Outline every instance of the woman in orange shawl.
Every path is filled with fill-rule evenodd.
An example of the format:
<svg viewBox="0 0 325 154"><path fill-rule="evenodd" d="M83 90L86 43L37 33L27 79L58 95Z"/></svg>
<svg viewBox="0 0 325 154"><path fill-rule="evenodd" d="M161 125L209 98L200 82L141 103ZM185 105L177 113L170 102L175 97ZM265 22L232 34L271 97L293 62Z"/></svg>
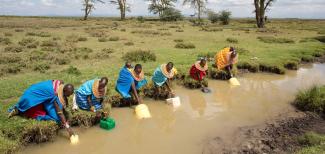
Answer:
<svg viewBox="0 0 325 154"><path fill-rule="evenodd" d="M233 77L233 75L231 73L232 67L233 69L233 64L236 64L238 60L238 55L235 49L236 48L231 47L227 47L218 52L215 57L215 65L217 66L218 70L224 70L228 72L229 78Z"/></svg>

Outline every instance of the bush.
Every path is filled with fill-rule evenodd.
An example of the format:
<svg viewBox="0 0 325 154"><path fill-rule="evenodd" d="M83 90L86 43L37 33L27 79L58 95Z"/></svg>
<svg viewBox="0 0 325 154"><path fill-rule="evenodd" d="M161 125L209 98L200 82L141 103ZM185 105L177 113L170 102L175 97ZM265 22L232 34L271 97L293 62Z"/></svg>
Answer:
<svg viewBox="0 0 325 154"><path fill-rule="evenodd" d="M226 41L230 43L238 43L238 40L235 38L227 38Z"/></svg>
<svg viewBox="0 0 325 154"><path fill-rule="evenodd" d="M303 135L298 137L297 139L299 143L300 144L306 146L311 146L325 144L325 136L323 135L317 134L313 132L308 132Z"/></svg>
<svg viewBox="0 0 325 154"><path fill-rule="evenodd" d="M6 38L0 37L0 44L7 45L12 44L11 40L8 38Z"/></svg>
<svg viewBox="0 0 325 154"><path fill-rule="evenodd" d="M168 36L173 35L169 32L163 32L152 30L137 30L133 31L130 33L137 34L152 35Z"/></svg>
<svg viewBox="0 0 325 154"><path fill-rule="evenodd" d="M78 39L78 41L87 41L88 39L89 38L85 37L80 36Z"/></svg>
<svg viewBox="0 0 325 154"><path fill-rule="evenodd" d="M191 49L195 48L195 45L192 43L177 43L175 46L175 48L187 49Z"/></svg>
<svg viewBox="0 0 325 154"><path fill-rule="evenodd" d="M141 24L142 23L145 21L145 18L142 16L138 16L137 18L137 22L138 20Z"/></svg>
<svg viewBox="0 0 325 154"><path fill-rule="evenodd" d="M277 38L270 36L261 36L256 38L265 43L294 43L294 40L286 38Z"/></svg>
<svg viewBox="0 0 325 154"><path fill-rule="evenodd" d="M15 29L15 32L24 32L24 30L22 29Z"/></svg>
<svg viewBox="0 0 325 154"><path fill-rule="evenodd" d="M68 64L70 63L70 59L65 57L57 57L56 59L55 57L54 63L59 65L63 65Z"/></svg>
<svg viewBox="0 0 325 154"><path fill-rule="evenodd" d="M116 36L112 37L111 38L110 36L109 41L118 41L120 38Z"/></svg>
<svg viewBox="0 0 325 154"><path fill-rule="evenodd" d="M16 74L21 71L22 66L21 66L18 64L10 64L12 65L7 65L6 67L1 69L1 72L13 74Z"/></svg>
<svg viewBox="0 0 325 154"><path fill-rule="evenodd" d="M27 31L26 36L32 36L45 37L51 37L51 34L47 32L28 32Z"/></svg>
<svg viewBox="0 0 325 154"><path fill-rule="evenodd" d="M184 30L182 29L177 29L176 32L184 32Z"/></svg>
<svg viewBox="0 0 325 154"><path fill-rule="evenodd" d="M214 27L201 26L201 31L212 32L223 31L223 29L222 28Z"/></svg>
<svg viewBox="0 0 325 154"><path fill-rule="evenodd" d="M4 36L9 37L13 36L13 34L9 32L5 32L4 35Z"/></svg>
<svg viewBox="0 0 325 154"><path fill-rule="evenodd" d="M69 66L69 68L63 71L66 72L68 74L74 75L78 75L76 76L81 75L81 71L79 70L77 70L79 69L73 66Z"/></svg>
<svg viewBox="0 0 325 154"><path fill-rule="evenodd" d="M210 11L207 12L208 18L208 20L212 21L210 22L213 23L217 23L219 20L219 14L215 12L210 10Z"/></svg>
<svg viewBox="0 0 325 154"><path fill-rule="evenodd" d="M166 8L160 16L160 20L165 21L174 21L183 20L183 15L182 17L181 11L178 10L173 8L167 8L167 10Z"/></svg>
<svg viewBox="0 0 325 154"><path fill-rule="evenodd" d="M23 48L19 46L9 46L3 49L5 50L3 51L8 52L12 52L19 53L23 51Z"/></svg>
<svg viewBox="0 0 325 154"><path fill-rule="evenodd" d="M199 58L204 58L204 57L208 59L208 60L213 59L214 59L216 53L214 52L207 52L203 53L200 53L196 56Z"/></svg>
<svg viewBox="0 0 325 154"><path fill-rule="evenodd" d="M314 57L310 55L306 55L302 56L301 60L304 62L313 62L314 61Z"/></svg>
<svg viewBox="0 0 325 154"><path fill-rule="evenodd" d="M239 63L238 61L237 68L240 69L246 69L251 72L255 72L254 73L259 71L259 65L255 63L244 62L240 61Z"/></svg>
<svg viewBox="0 0 325 154"><path fill-rule="evenodd" d="M0 59L0 64L6 64L13 63L17 63L23 60L21 59L23 58L13 55L15 54L9 54L11 55L1 56Z"/></svg>
<svg viewBox="0 0 325 154"><path fill-rule="evenodd" d="M109 40L105 37L101 37L97 39L99 40L97 41L102 42L107 42Z"/></svg>
<svg viewBox="0 0 325 154"><path fill-rule="evenodd" d="M223 25L228 25L230 21L230 17L232 13L229 11L224 10L219 13L220 14L219 18Z"/></svg>
<svg viewBox="0 0 325 154"><path fill-rule="evenodd" d="M50 65L46 63L37 63L39 64L35 64L33 67L34 72L35 71L39 71L41 73L45 73L49 68L50 70Z"/></svg>
<svg viewBox="0 0 325 154"><path fill-rule="evenodd" d="M135 44L132 42L127 42L125 43L124 44L124 45L129 46L133 46Z"/></svg>
<svg viewBox="0 0 325 154"><path fill-rule="evenodd" d="M325 36L319 36L315 37L315 39L323 43L325 43Z"/></svg>
<svg viewBox="0 0 325 154"><path fill-rule="evenodd" d="M183 81L183 85L188 88L193 89L203 88L202 87L202 85L196 80L195 80L190 76L186 76ZM204 78L202 82L203 85L207 87L208 87L208 82L206 78Z"/></svg>
<svg viewBox="0 0 325 154"><path fill-rule="evenodd" d="M136 62L141 61L145 62L150 61L156 61L156 55L152 52L149 50L135 50L137 51L132 51L124 54L122 57L123 60L128 61Z"/></svg>
<svg viewBox="0 0 325 154"><path fill-rule="evenodd" d="M290 61L285 62L284 67L291 70L297 70L298 68L298 63L299 62L295 61L290 60Z"/></svg>
<svg viewBox="0 0 325 154"><path fill-rule="evenodd" d="M181 42L185 42L184 41L183 39L175 39L174 42L179 42L177 43Z"/></svg>
<svg viewBox="0 0 325 154"><path fill-rule="evenodd" d="M45 47L57 47L58 46L58 42L51 40L45 40L47 41L43 41L40 46Z"/></svg>
<svg viewBox="0 0 325 154"><path fill-rule="evenodd" d="M310 111L322 114L325 114L325 86L319 87L320 86L315 86L305 91L300 91L297 95L295 99L294 104L298 109L305 111Z"/></svg>
<svg viewBox="0 0 325 154"><path fill-rule="evenodd" d="M28 48L37 48L37 47L39 44L39 42L32 38L25 38L18 42L19 45L24 46Z"/></svg>

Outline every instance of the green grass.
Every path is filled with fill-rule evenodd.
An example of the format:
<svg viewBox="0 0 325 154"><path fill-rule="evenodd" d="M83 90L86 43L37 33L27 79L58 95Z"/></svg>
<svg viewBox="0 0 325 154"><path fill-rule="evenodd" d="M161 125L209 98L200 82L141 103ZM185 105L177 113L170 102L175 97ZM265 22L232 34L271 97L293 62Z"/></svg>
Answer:
<svg viewBox="0 0 325 154"><path fill-rule="evenodd" d="M294 102L294 104L297 108L302 110L305 111L310 111L322 114L325 114L325 86L320 87L316 86L313 87L305 91L301 91L298 93Z"/></svg>
<svg viewBox="0 0 325 154"><path fill-rule="evenodd" d="M114 87L120 69L124 64L126 59L142 63L148 80L156 67L169 61L173 61L180 74L187 74L191 66L197 59L198 55L212 57L220 50L230 45L226 38L235 38L239 41L235 45L239 54L239 62L237 66L241 68L246 68L253 72L266 71L282 74L286 71L285 66L288 68L294 66L302 61L312 61L315 56L324 55L325 45L320 41L313 41L320 36L319 31L325 29L325 20L274 20L267 24L268 29L256 30L254 20L248 19L236 19L226 26L205 22L205 27L194 26L188 21L168 22L127 20L123 21L107 18L94 18L87 21L81 21L77 18L10 17L0 17L0 34L13 34L8 36L1 35L0 54L0 100L1 104L0 119L0 132L7 130L0 137L0 149L11 150L7 147L19 146L23 143L22 136L25 128L45 129L50 126L55 125L45 122L39 122L17 117L11 120L6 119L7 114L6 110L18 100L23 91L32 84L43 80L54 79L59 79L67 83L72 83L77 87L85 81L96 77L107 76L109 80L109 87ZM255 38L262 37L281 38L286 38L297 43L265 43ZM187 49L175 48L176 43L188 43L189 41L196 47ZM73 117L79 117L84 115L87 120L91 115L86 112L80 112ZM149 56L141 53L129 54L137 50L150 52ZM109 96L116 96L115 89L109 89ZM79 119L77 124L90 123ZM108 41L112 38L118 41ZM176 28L183 31L176 32ZM301 41L305 38L314 38ZM193 83L187 78L188 83Z"/></svg>
<svg viewBox="0 0 325 154"><path fill-rule="evenodd" d="M303 146L304 147L295 153L299 154L320 154L325 152L325 135L318 134L313 132L308 132L303 135L299 137L298 137L297 141L298 139L299 144Z"/></svg>

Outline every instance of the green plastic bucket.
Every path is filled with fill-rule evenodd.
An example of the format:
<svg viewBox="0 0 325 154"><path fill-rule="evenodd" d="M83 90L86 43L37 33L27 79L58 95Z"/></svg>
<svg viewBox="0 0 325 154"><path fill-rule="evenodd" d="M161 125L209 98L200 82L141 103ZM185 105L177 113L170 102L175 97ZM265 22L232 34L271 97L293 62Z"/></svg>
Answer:
<svg viewBox="0 0 325 154"><path fill-rule="evenodd" d="M107 119L104 118L100 120L100 127L106 130L110 130L114 128L115 128L115 120L111 118L105 118Z"/></svg>

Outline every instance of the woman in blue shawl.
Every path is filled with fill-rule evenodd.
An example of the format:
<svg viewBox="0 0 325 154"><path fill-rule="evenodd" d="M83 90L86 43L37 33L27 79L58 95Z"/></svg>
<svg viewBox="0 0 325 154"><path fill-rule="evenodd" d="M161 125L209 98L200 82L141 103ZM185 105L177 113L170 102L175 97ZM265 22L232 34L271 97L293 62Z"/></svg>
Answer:
<svg viewBox="0 0 325 154"><path fill-rule="evenodd" d="M21 97L17 104L9 109L9 118L10 118L16 115L20 115L38 120L52 120L62 124L68 131L70 136L74 134L67 121L63 113L63 112L68 102L67 96L68 97L73 94L74 89L73 85L69 84L64 85L63 81L57 80L49 80L31 85L24 93Z"/></svg>
<svg viewBox="0 0 325 154"><path fill-rule="evenodd" d="M116 87L116 91L120 93L120 94L123 98L121 102L117 104L113 104L114 107L121 107L134 105L143 103L139 95L139 91L138 90L143 86L147 84L147 80L144 77L144 75L141 64L136 64L133 70L131 64L127 62L125 66L121 69L118 80L117 81Z"/></svg>
<svg viewBox="0 0 325 154"><path fill-rule="evenodd" d="M103 109L103 103L106 92L106 86L108 82L108 78L107 77L103 77L99 79L95 79L87 81L83 84L80 87L75 93L74 104L74 109L82 108L80 109L85 110L86 110L94 112L98 111L102 109ZM106 113L104 112L104 114L108 114Z"/></svg>
<svg viewBox="0 0 325 154"><path fill-rule="evenodd" d="M166 63L168 64L163 64L155 69L152 79L152 80L154 84L155 89L155 93L154 95L155 99L158 99L159 95L160 97L161 89L167 88L168 93L167 98L171 98L176 96L171 88L170 84L170 80L173 78L175 73L173 67L173 63L171 62ZM166 99L165 97L164 99Z"/></svg>

